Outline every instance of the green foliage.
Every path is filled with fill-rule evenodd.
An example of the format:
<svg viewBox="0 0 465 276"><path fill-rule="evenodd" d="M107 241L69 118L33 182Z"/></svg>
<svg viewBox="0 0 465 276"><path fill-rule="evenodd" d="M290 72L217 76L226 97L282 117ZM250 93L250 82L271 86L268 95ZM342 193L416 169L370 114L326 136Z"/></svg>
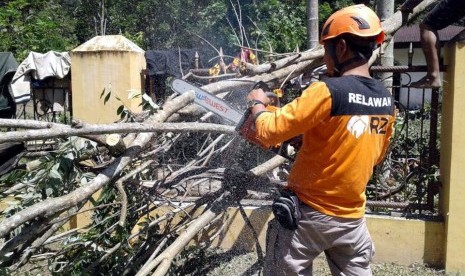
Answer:
<svg viewBox="0 0 465 276"><path fill-rule="evenodd" d="M255 6L249 6L250 12L249 16L255 24L251 25L249 24L247 29L257 43L257 45L251 45L254 47L267 50L272 49L277 53L292 52L297 48L301 50L306 49L307 31L307 13L307 1L302 0L292 1L287 1L272 0L268 1L261 1ZM320 28L333 11L349 5L354 5L353 1L346 0L340 1L322 1L319 5L319 20Z"/></svg>
<svg viewBox="0 0 465 276"><path fill-rule="evenodd" d="M74 24L74 19L64 12L56 1L46 0L13 0L7 2L0 10L0 51L9 51L13 52L16 58L20 60L24 59L30 51L43 52L47 52L51 50L60 51L66 51L72 49L76 42L73 28Z"/></svg>
<svg viewBox="0 0 465 276"><path fill-rule="evenodd" d="M56 197L67 194L92 179L95 175L91 173L85 172L78 168L73 160L81 157L85 152L94 147L91 143L79 141L73 139L66 141L61 141L60 148L56 151L52 152L35 161L39 164L34 170L28 171L22 169L18 169L8 174L3 175L0 179L2 193L12 187L18 187L19 184L25 184L23 188L17 189L15 193L10 194L13 200L9 203L9 207L4 211L2 215L8 217L36 203L51 197Z"/></svg>
<svg viewBox="0 0 465 276"><path fill-rule="evenodd" d="M160 108L157 104L155 104L148 94L131 92L127 95L130 100L134 99L141 98L141 103L138 105L141 106L143 111L148 115L152 115L156 113ZM121 121L136 122L136 114L130 111L130 110L118 96L114 96L115 99L122 104L117 108L116 114L121 117L120 118ZM103 89L100 95L100 99L104 98L103 99L103 103L105 106L111 98L113 92L109 89Z"/></svg>
<svg viewBox="0 0 465 276"><path fill-rule="evenodd" d="M67 273L74 275L112 275L121 273L129 266L139 267L139 258L148 258L144 254L147 247L141 247L141 243L157 246L157 242L164 237L159 231L159 226L151 226L149 231L148 224L157 218L150 215L147 206L153 202L151 196L139 190L139 182L133 181L138 185L127 185L125 189L127 194L128 211L124 226L119 223L121 211L121 196L112 184L105 186L96 200L90 199L95 207L92 211L92 223L84 231L76 233L68 237L60 248L60 253L49 259L49 264L48 268L53 275L63 275ZM16 188L14 193L9 193L8 199L2 202L10 206L1 212L1 218L9 217L26 208L46 199L65 195L88 183L95 177L94 173L85 170L78 160L87 160L91 158L90 153L97 150L92 142L79 138L71 138L67 141L62 141L60 148L38 160L40 164L33 169L27 170L19 169L0 177L0 192L4 193L14 187ZM138 223L142 216L146 220L140 223L141 235L129 243L131 232ZM151 171L138 173L137 180L144 179ZM21 230L30 225L28 223L14 230L14 234L19 234ZM113 254L105 255L110 249L114 249ZM21 188L17 185L26 184ZM133 170L132 166L127 170Z"/></svg>
<svg viewBox="0 0 465 276"><path fill-rule="evenodd" d="M8 206L0 214L0 219L10 217L23 210L35 204L50 198L54 198L68 194L72 191L88 182L96 176L92 173L83 171L76 165L75 160L81 158L85 152L95 147L92 144L71 138L70 140L62 142L59 149L35 161L38 166L31 166L30 170L20 169L15 170L5 175L0 178L0 192L5 198L1 201ZM33 221L16 228L13 234L18 234L35 222Z"/></svg>
<svg viewBox="0 0 465 276"><path fill-rule="evenodd" d="M92 213L92 218L93 224L87 232L73 236L65 243L64 256L57 258L68 263L61 269L72 273L88 273L94 275L108 275L107 273L114 271L122 271L125 263L120 260L127 259L127 254L132 252L130 246L126 243L116 250L106 262L103 262L96 267L91 265L105 255L103 248L110 248L123 241L128 239L131 228L118 225L118 221L120 212L119 208L115 208L118 196L114 187L106 186L102 191L98 199L93 203L97 207ZM133 225L135 217L130 215L131 224L127 225Z"/></svg>
<svg viewBox="0 0 465 276"><path fill-rule="evenodd" d="M266 2L260 2L257 7L257 15L258 19L257 24L260 29L252 33L258 36L263 35L264 39L259 40L259 47L265 49L272 49L277 52L291 52L297 48L301 49L305 49L306 40L305 5L295 5L297 6L288 5L280 1L270 1Z"/></svg>
<svg viewBox="0 0 465 276"><path fill-rule="evenodd" d="M97 35L101 35L103 30L107 35L122 34L145 49L199 48L212 51L212 45L217 48L222 47L228 53L236 54L238 45L263 48L267 50L271 48L277 52L290 52L297 48L306 49L306 1L302 0L285 1L281 0L253 1L249 0L236 3L235 1L215 0L204 1L192 0L185 1L173 0L163 1L159 0L125 1L118 0L104 1L84 0L80 1L64 0L14 0L2 5L0 12L0 37L0 51L12 51L16 58L22 60L30 51L45 52L50 50L67 51ZM350 0L326 1L320 3L320 23L322 24L333 10L351 4Z"/></svg>
<svg viewBox="0 0 465 276"><path fill-rule="evenodd" d="M186 48L190 48L199 45L200 40L196 35L201 36L209 40L214 40L218 35L218 29L221 35L221 26L218 26L219 22L223 22L226 11L226 4L222 1L197 1L193 0L185 1L169 1L149 0L147 1L114 1L107 3L108 20L106 34L114 34L121 33L139 43L140 46L146 49L156 48L159 49L168 49L177 47Z"/></svg>
<svg viewBox="0 0 465 276"><path fill-rule="evenodd" d="M98 198L92 202L94 208L92 212L92 222L85 232L75 234L66 239L64 248L51 261L54 265L50 269L58 275L66 273L73 275L115 275L130 271L130 276L147 260L147 250L156 248L162 239L169 237L169 241L175 238L175 234L169 235L161 232L158 224L149 227L149 224L159 218L150 214L149 204L153 203L151 196L140 190L140 181L146 176L142 173L133 180L125 183L124 189L127 195L127 216L124 224L120 224L121 206L121 196L112 183L103 187ZM141 230L137 235L131 234L135 228ZM111 254L106 254L111 251Z"/></svg>
<svg viewBox="0 0 465 276"><path fill-rule="evenodd" d="M353 5L357 3L357 1L345 0L339 0L335 1L329 0L322 0L319 6L319 13L320 29L322 28L321 27L329 16L335 11L348 6ZM369 5L367 5L371 7L373 6ZM364 4L368 4L370 3L366 3Z"/></svg>

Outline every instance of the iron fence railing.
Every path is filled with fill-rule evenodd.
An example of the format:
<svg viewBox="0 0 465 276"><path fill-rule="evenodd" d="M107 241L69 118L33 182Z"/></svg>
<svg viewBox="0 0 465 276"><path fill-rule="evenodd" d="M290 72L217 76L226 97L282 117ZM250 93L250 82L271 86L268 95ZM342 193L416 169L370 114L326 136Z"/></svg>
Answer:
<svg viewBox="0 0 465 276"><path fill-rule="evenodd" d="M439 143L438 139L440 131L440 89L414 89L410 87L411 78L410 74L414 72L425 72L424 66L399 66L385 67L373 66L372 72L390 72L397 81L393 83L393 96L396 100L396 106L398 112L395 131L390 148L384 161L376 168L373 177L367 186L368 208L372 211L390 212L394 210L400 211L408 215L438 215L439 180ZM412 97L416 99L415 104L411 104ZM408 81L402 84L402 79Z"/></svg>

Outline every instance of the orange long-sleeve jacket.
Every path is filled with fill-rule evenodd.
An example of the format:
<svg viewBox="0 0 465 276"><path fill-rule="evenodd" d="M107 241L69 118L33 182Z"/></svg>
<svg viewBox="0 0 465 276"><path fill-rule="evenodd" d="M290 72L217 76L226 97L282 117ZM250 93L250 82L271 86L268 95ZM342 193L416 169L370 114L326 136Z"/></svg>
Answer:
<svg viewBox="0 0 465 276"><path fill-rule="evenodd" d="M391 95L379 81L361 76L344 76L313 83L295 100L273 112L263 112L257 116L255 123L259 138L270 144L276 144L296 136L303 134L303 142L292 168L288 180L288 187L296 193L301 201L318 211L333 216L349 218L360 218L365 214L366 197L365 192L366 186L373 172L373 167L383 159L393 132L393 124L395 119L394 106Z"/></svg>

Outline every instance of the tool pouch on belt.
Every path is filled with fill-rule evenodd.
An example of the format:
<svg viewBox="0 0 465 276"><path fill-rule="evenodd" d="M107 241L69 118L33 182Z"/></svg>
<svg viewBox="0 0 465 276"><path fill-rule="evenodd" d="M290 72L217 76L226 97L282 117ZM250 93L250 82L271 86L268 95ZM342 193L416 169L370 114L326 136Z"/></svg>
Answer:
<svg viewBox="0 0 465 276"><path fill-rule="evenodd" d="M272 205L272 210L275 217L282 226L287 229L292 230L296 230L298 225L298 221L300 220L300 216L299 200L297 196L291 191L286 189L281 191L281 196L274 201Z"/></svg>

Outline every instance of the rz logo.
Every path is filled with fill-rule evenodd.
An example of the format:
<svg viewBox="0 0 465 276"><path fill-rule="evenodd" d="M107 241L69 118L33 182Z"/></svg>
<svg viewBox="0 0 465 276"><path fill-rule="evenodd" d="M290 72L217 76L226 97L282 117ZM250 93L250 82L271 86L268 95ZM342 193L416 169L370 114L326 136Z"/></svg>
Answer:
<svg viewBox="0 0 465 276"><path fill-rule="evenodd" d="M372 116L370 120L370 132L376 134L386 134L388 123L389 122L388 118L384 117L382 117Z"/></svg>

